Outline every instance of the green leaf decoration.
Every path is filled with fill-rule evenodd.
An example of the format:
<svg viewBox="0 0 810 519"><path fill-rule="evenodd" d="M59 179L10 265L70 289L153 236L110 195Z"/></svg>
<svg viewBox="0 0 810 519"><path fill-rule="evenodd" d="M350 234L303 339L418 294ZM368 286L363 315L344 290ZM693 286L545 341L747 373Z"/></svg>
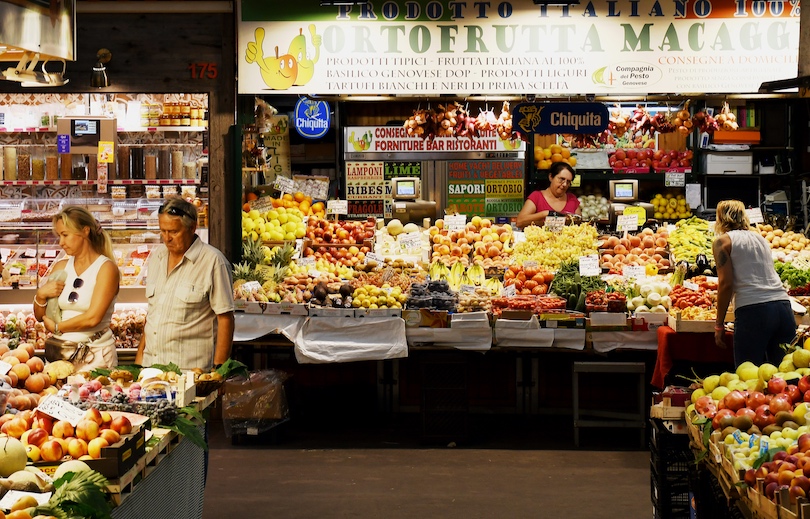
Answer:
<svg viewBox="0 0 810 519"><path fill-rule="evenodd" d="M174 363L167 364L153 364L151 367L158 369L164 372L174 372L181 376L182 373L181 368Z"/></svg>

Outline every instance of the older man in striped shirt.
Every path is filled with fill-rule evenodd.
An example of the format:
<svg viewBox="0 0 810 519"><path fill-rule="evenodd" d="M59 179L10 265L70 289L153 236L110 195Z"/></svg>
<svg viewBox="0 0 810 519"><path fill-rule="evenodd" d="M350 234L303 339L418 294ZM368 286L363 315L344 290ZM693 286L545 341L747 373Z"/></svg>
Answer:
<svg viewBox="0 0 810 519"><path fill-rule="evenodd" d="M207 369L223 363L229 358L232 345L234 328L234 308L231 265L220 251L202 241L196 234L197 212L194 205L180 198L167 199L158 212L159 227L163 242L151 253L147 267L146 294L148 305L145 328L136 356L136 363L145 366L174 363L182 369L202 368Z"/></svg>

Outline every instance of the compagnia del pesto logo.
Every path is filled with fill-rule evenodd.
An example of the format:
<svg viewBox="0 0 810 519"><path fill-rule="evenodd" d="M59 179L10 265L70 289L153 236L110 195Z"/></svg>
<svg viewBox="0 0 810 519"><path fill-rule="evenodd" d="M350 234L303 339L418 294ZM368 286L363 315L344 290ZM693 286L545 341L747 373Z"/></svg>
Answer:
<svg viewBox="0 0 810 519"><path fill-rule="evenodd" d="M615 65L611 65L599 68L592 73L591 77L594 84L610 87L637 87L653 85L661 80L663 76L662 72L655 66L644 62L628 62Z"/></svg>

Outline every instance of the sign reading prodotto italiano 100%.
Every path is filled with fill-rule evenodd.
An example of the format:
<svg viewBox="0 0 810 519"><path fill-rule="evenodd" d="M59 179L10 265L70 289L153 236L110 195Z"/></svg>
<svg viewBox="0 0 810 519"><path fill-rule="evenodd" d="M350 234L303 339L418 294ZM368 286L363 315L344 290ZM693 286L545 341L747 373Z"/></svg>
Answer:
<svg viewBox="0 0 810 519"><path fill-rule="evenodd" d="M447 206L455 205L460 213L472 216L476 215L489 217L502 216L515 216L522 208L524 201L524 165L522 161L488 161L451 161L447 163L448 177Z"/></svg>

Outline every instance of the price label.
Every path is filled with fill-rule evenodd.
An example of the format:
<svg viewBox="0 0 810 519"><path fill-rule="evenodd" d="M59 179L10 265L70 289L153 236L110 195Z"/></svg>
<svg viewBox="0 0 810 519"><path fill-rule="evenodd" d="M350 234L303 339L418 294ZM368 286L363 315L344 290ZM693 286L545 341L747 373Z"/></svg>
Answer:
<svg viewBox="0 0 810 519"><path fill-rule="evenodd" d="M526 240L525 233L522 231L516 231L514 232L513 233L513 239L515 244L519 243L527 241Z"/></svg>
<svg viewBox="0 0 810 519"><path fill-rule="evenodd" d="M510 286L505 286L501 291L501 296L506 297L514 297L516 294L516 289L515 285L508 285Z"/></svg>
<svg viewBox="0 0 810 519"><path fill-rule="evenodd" d="M537 268L538 266L538 262L533 260L525 260L522 265L524 270L528 268Z"/></svg>
<svg viewBox="0 0 810 519"><path fill-rule="evenodd" d="M0 508L8 510L19 500L24 497L33 497L36 501L38 506L46 504L51 499L52 492L47 492L41 493L16 490L8 490L0 500Z"/></svg>
<svg viewBox="0 0 810 519"><path fill-rule="evenodd" d="M628 215L624 214L617 217L617 225L616 227L617 231L634 231L638 229L639 222L637 216L632 214Z"/></svg>
<svg viewBox="0 0 810 519"><path fill-rule="evenodd" d="M682 172L665 172L665 187L684 187L686 175Z"/></svg>
<svg viewBox="0 0 810 519"><path fill-rule="evenodd" d="M49 250L45 250L43 254L43 257L49 259L55 258L57 256L58 252L59 251L51 249Z"/></svg>
<svg viewBox="0 0 810 519"><path fill-rule="evenodd" d="M561 232L564 227L565 227L566 219L564 216L548 216L545 220L544 224L546 228L553 232Z"/></svg>
<svg viewBox="0 0 810 519"><path fill-rule="evenodd" d="M145 254L149 252L149 249L148 245L143 244L138 246L137 251L138 254Z"/></svg>
<svg viewBox="0 0 810 519"><path fill-rule="evenodd" d="M749 220L749 222L753 224L758 223L763 223L764 221L762 212L760 208L751 208L744 210Z"/></svg>
<svg viewBox="0 0 810 519"><path fill-rule="evenodd" d="M365 254L365 262L366 264L371 261L377 262L378 265L382 265L384 262L384 257L381 255L371 252Z"/></svg>
<svg viewBox="0 0 810 519"><path fill-rule="evenodd" d="M303 239L296 239L295 242L296 243L294 253L292 257L293 260L298 260L301 256L303 249ZM306 218L308 218L309 217L305 217L304 223L306 223Z"/></svg>
<svg viewBox="0 0 810 519"><path fill-rule="evenodd" d="M21 274L20 268L12 266L12 267L9 268L9 274L12 275L17 275Z"/></svg>
<svg viewBox="0 0 810 519"><path fill-rule="evenodd" d="M296 261L299 266L308 268L315 265L315 258L310 256L311 257L304 257L300 258Z"/></svg>
<svg viewBox="0 0 810 519"><path fill-rule="evenodd" d="M411 232L404 235L399 235L398 240L403 248L408 249L417 249L421 248L422 244L422 236L420 232Z"/></svg>
<svg viewBox="0 0 810 519"><path fill-rule="evenodd" d="M444 226L450 231L455 231L464 230L466 226L467 220L467 215L447 215L444 219Z"/></svg>
<svg viewBox="0 0 810 519"><path fill-rule="evenodd" d="M244 291L252 292L256 292L260 290L261 288L261 284L257 281L246 281L242 286Z"/></svg>
<svg viewBox="0 0 810 519"><path fill-rule="evenodd" d="M328 200L327 203L327 215L344 215L348 214L348 200Z"/></svg>
<svg viewBox="0 0 810 519"><path fill-rule="evenodd" d="M595 255L581 256L579 258L579 271L581 276L597 276L601 275L601 270L598 263L599 259L597 255L593 254Z"/></svg>
<svg viewBox="0 0 810 519"><path fill-rule="evenodd" d="M147 219L147 223L146 226L148 230L159 230L159 224L158 219L154 218L149 218L151 219Z"/></svg>
<svg viewBox="0 0 810 519"><path fill-rule="evenodd" d="M130 266L123 268L123 274L127 276L131 276L136 275L137 272L135 268L136 267Z"/></svg>
<svg viewBox="0 0 810 519"><path fill-rule="evenodd" d="M322 273L318 270L314 268L310 268L308 271L308 275L316 279L322 275Z"/></svg>
<svg viewBox="0 0 810 519"><path fill-rule="evenodd" d="M140 267L144 265L144 260L141 258L133 258L132 261L132 265L138 267Z"/></svg>
<svg viewBox="0 0 810 519"><path fill-rule="evenodd" d="M459 290L461 293L474 294L476 290L476 285L463 284L459 286Z"/></svg>
<svg viewBox="0 0 810 519"><path fill-rule="evenodd" d="M700 289L699 285L693 282L688 281L684 281L683 285L684 287L695 291L699 291Z"/></svg>
<svg viewBox="0 0 810 519"><path fill-rule="evenodd" d="M12 365L4 361L0 361L0 375L5 375L11 370L12 366Z"/></svg>
<svg viewBox="0 0 810 519"><path fill-rule="evenodd" d="M11 254L11 250L7 248L0 248L0 258L4 263L10 255Z"/></svg>
<svg viewBox="0 0 810 519"><path fill-rule="evenodd" d="M37 410L58 420L65 420L75 427L84 415L85 411L63 399L54 395L49 395L38 403Z"/></svg>
<svg viewBox="0 0 810 519"><path fill-rule="evenodd" d="M118 260L122 259L123 255L122 251L118 250L114 250L113 253L114 253L114 257Z"/></svg>
<svg viewBox="0 0 810 519"><path fill-rule="evenodd" d="M646 277L646 268L643 266L637 266L627 265L623 267L623 277L626 279L634 279L639 280Z"/></svg>
<svg viewBox="0 0 810 519"><path fill-rule="evenodd" d="M25 257L34 258L38 255L36 249L32 248L27 248L25 251L24 255Z"/></svg>
<svg viewBox="0 0 810 519"><path fill-rule="evenodd" d="M282 193L291 193L295 191L295 183L293 179L282 176L276 176L273 186L276 190Z"/></svg>

